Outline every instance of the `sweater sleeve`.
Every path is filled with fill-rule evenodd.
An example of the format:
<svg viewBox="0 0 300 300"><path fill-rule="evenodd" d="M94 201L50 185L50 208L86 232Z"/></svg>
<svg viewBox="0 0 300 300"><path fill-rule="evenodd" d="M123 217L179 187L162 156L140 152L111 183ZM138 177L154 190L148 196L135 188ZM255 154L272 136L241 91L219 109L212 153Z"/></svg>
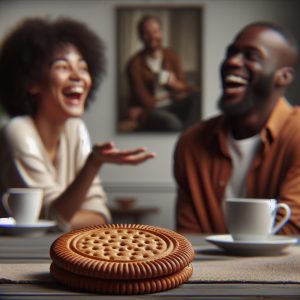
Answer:
<svg viewBox="0 0 300 300"><path fill-rule="evenodd" d="M99 213L105 218L107 222L111 222L111 216L109 211L106 205L107 201L107 197L105 192L102 186L100 178L98 174L95 178L86 196L86 201L82 204L82 209L94 211ZM87 158L91 150L91 146L90 137L87 129L84 123L79 119L75 119L78 124L76 130L74 133L79 139L77 141L75 158L76 164L76 173L81 169Z"/></svg>

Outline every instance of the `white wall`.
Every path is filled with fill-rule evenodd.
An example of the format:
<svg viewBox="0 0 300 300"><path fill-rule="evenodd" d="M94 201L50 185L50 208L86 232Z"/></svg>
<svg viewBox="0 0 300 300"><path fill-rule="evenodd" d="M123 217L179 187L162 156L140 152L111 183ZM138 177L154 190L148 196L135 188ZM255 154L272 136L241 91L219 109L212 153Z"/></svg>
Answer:
<svg viewBox="0 0 300 300"><path fill-rule="evenodd" d="M136 196L139 200L139 205L156 205L161 207L161 213L148 217L143 221L148 223L173 228L174 224L173 214L175 190L172 173L172 155L178 134L119 134L115 133L116 111L116 99L117 95L116 86L116 17L115 10L117 6L165 4L174 5L199 5L204 7L203 20L203 83L203 100L202 109L204 118L217 114L216 102L220 92L220 85L218 69L219 64L223 57L225 48L238 30L249 22L261 20L274 20L291 29L300 39L298 15L300 4L298 0L214 0L158 1L95 0L0 0L0 39L17 22L25 16L70 16L85 22L103 38L107 47L108 72L97 96L97 100L86 113L84 118L89 128L93 141L113 140L120 148L129 148L143 145L157 153L157 158L140 166L135 167L105 166L101 172L101 176L109 196L111 203L113 198L121 195L130 196ZM295 99L299 92L299 88L295 83L290 93L291 97Z"/></svg>

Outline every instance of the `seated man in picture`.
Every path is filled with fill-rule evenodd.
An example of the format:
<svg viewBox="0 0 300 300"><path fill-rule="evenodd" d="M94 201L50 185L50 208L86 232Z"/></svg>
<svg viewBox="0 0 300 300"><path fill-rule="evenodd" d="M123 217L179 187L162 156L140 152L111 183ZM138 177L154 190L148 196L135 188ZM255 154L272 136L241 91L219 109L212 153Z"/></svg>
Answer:
<svg viewBox="0 0 300 300"><path fill-rule="evenodd" d="M144 45L143 49L132 57L128 63L127 70L130 94L130 106L141 108L142 113L140 117L141 125L141 129L147 131L178 131L189 126L196 121L199 113L197 108L199 104L198 95L193 88L189 87L185 80L180 61L175 52L171 49L162 47L162 37L160 21L154 16L149 15L142 18L138 25L138 30L139 36Z"/></svg>
<svg viewBox="0 0 300 300"><path fill-rule="evenodd" d="M199 123L183 133L177 144L174 156L174 172L178 187L177 194L176 219L178 230L188 232L221 233L227 232L221 205L226 197L274 198L289 205L292 212L290 220L280 232L284 234L300 234L300 109L291 106L284 97L286 89L292 82L298 57L298 49L294 38L288 33L275 24L263 23L253 23L242 29L229 46L224 60L221 66L222 95L219 101L219 106L223 113L221 115ZM278 219L282 217L279 210Z"/></svg>

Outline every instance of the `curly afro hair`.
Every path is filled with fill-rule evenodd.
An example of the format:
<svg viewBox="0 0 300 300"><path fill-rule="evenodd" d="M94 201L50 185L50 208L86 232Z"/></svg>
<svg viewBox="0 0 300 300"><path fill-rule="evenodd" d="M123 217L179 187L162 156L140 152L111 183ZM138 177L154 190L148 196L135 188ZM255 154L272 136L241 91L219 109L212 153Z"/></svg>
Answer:
<svg viewBox="0 0 300 300"><path fill-rule="evenodd" d="M36 111L36 101L34 96L30 95L27 88L30 83L38 81L41 76L42 67L49 62L56 48L60 45L67 44L71 44L75 46L81 54L87 63L89 72L92 79L92 85L86 103L86 107L90 103L104 76L106 63L104 55L105 46L102 40L90 29L84 24L78 21L67 18L59 18L54 21L45 18L28 18L19 23L8 35L2 42L2 46L0 50L0 100L3 107L10 116L27 115L34 115Z"/></svg>

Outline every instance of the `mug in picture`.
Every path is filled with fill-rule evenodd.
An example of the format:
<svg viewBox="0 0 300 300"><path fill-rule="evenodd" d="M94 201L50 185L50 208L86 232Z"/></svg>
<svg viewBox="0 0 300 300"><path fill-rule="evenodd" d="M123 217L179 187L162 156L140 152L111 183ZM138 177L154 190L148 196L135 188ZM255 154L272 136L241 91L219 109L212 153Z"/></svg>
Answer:
<svg viewBox="0 0 300 300"><path fill-rule="evenodd" d="M234 240L264 240L277 232L286 224L290 217L291 213L290 207L284 203L279 203L274 199L258 199L236 198L231 198L225 200L225 218L229 232L232 236ZM276 224L275 223L276 214L279 209L283 209L285 213L282 219Z"/></svg>
<svg viewBox="0 0 300 300"><path fill-rule="evenodd" d="M163 85L167 84L170 76L170 72L166 70L161 70L159 74L158 79L159 84Z"/></svg>
<svg viewBox="0 0 300 300"><path fill-rule="evenodd" d="M38 221L42 206L43 196L43 190L36 188L9 188L2 198L2 203L5 210L10 217L14 218L16 224L23 225L28 225L36 223Z"/></svg>

